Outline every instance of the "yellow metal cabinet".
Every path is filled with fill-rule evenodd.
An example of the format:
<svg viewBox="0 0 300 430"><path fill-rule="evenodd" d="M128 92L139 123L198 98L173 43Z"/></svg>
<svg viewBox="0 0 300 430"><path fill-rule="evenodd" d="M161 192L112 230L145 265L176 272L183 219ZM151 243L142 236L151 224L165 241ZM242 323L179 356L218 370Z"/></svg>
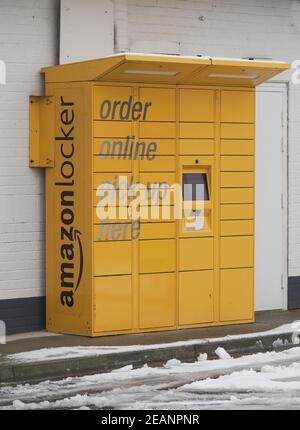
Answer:
<svg viewBox="0 0 300 430"><path fill-rule="evenodd" d="M125 192L121 189L117 190L115 194L107 195L105 195L105 203L109 204L112 206L120 207L124 207L124 206L128 207L133 198L129 197L127 198L129 199L122 198L124 197L122 193ZM99 193L99 190L95 189L93 195L93 204L95 208L99 205L104 205L103 198Z"/></svg>
<svg viewBox="0 0 300 430"><path fill-rule="evenodd" d="M160 184L168 184L171 188L174 183L175 185L176 180L175 173L163 172L144 172L140 173L140 182L145 185L151 184L149 185Z"/></svg>
<svg viewBox="0 0 300 430"><path fill-rule="evenodd" d="M221 220L232 219L232 220L237 219L235 220L244 219L250 219L254 218L254 206L253 204L249 204L243 203L245 204L222 204L221 207L221 217L220 215Z"/></svg>
<svg viewBox="0 0 300 430"><path fill-rule="evenodd" d="M156 146L156 156L166 155L175 156L176 150L176 139L159 139L155 138L155 140L147 138L143 138L143 142L147 145L151 144L151 143L155 142ZM113 137L111 140L106 137L100 137L93 140L93 154L99 156L101 150L106 149L105 154L114 155L114 152L110 150L112 149L114 144L117 145L124 142L124 138ZM124 156L122 158L125 160L129 160L128 154L128 150L126 158L124 157L125 153L124 145L120 154ZM113 159L117 160L119 158L115 155ZM138 155L142 155L140 150ZM127 137L125 135L125 143ZM133 138L129 141L134 140ZM109 149L107 152L107 147ZM117 156L119 153L117 151ZM109 142L109 145L106 143ZM146 160L146 157L143 158Z"/></svg>
<svg viewBox="0 0 300 430"><path fill-rule="evenodd" d="M113 185L116 190L122 189L120 190L127 189L136 180L132 173L123 172L119 172L117 171L113 173L105 173L107 172L99 173L94 173L93 178L93 184L94 190L97 190L100 185L107 183ZM119 178L122 177L121 179Z"/></svg>
<svg viewBox="0 0 300 430"><path fill-rule="evenodd" d="M176 126L175 122L152 122L148 121L150 122L141 122L139 125L139 133L141 138L175 138L176 136Z"/></svg>
<svg viewBox="0 0 300 430"><path fill-rule="evenodd" d="M176 168L176 161L175 156L156 156L154 160L142 159L140 159L140 171L143 172L156 172L160 171L167 172L174 172Z"/></svg>
<svg viewBox="0 0 300 430"><path fill-rule="evenodd" d="M247 140L233 139L235 140L229 139L222 139L221 142L221 150L220 150L222 155L253 155L254 153L254 140L249 139Z"/></svg>
<svg viewBox="0 0 300 430"><path fill-rule="evenodd" d="M133 229L135 231L141 227L137 226L130 220L124 221L123 219L121 222L113 223L104 222L104 223L95 224L93 227L93 239L95 242L110 241L130 241L131 239Z"/></svg>
<svg viewBox="0 0 300 430"><path fill-rule="evenodd" d="M141 224L141 230L140 239L163 239L174 238L176 235L176 230L175 223L173 222L166 222L164 223L145 223Z"/></svg>
<svg viewBox="0 0 300 430"><path fill-rule="evenodd" d="M121 86L115 87L108 87L103 86L99 87L95 87L93 94L93 119L96 120L102 120L102 121L110 119L117 120L122 120L118 114L121 108L121 103L126 102L133 96L133 92L132 87L125 87ZM116 103L110 108L106 100L116 100L120 103ZM110 114L107 113L110 109ZM125 115L125 109L124 112Z"/></svg>
<svg viewBox="0 0 300 430"><path fill-rule="evenodd" d="M220 242L220 264L221 268L229 268L250 267L254 266L254 236L236 236L234 237L221 237Z"/></svg>
<svg viewBox="0 0 300 430"><path fill-rule="evenodd" d="M228 188L241 187L245 188L254 186L254 174L251 172L221 172L220 176L221 186L225 188L228 187Z"/></svg>
<svg viewBox="0 0 300 430"><path fill-rule="evenodd" d="M176 153L176 139L163 139L155 138L155 140L151 139L145 139L144 137L143 141L147 144L153 143L153 140L156 144L156 156L167 155L172 156L174 157Z"/></svg>
<svg viewBox="0 0 300 430"><path fill-rule="evenodd" d="M114 137L119 138L117 137L123 138L129 135L130 137L132 131L131 126L132 125L127 122L123 121L112 121L106 120L108 121L94 121L93 131L94 135L95 138L102 137Z"/></svg>
<svg viewBox="0 0 300 430"><path fill-rule="evenodd" d="M237 220L222 220L220 224L220 230L221 236L233 236L250 235L254 235L254 220L248 220L250 219L242 220L244 219L239 219Z"/></svg>
<svg viewBox="0 0 300 430"><path fill-rule="evenodd" d="M253 203L254 201L254 188L222 188L220 192L220 194L221 204L226 203Z"/></svg>
<svg viewBox="0 0 300 430"><path fill-rule="evenodd" d="M139 261L140 273L171 272L175 271L175 240L141 240L139 244Z"/></svg>
<svg viewBox="0 0 300 430"><path fill-rule="evenodd" d="M123 159L122 158L118 159L117 157L114 159L102 159L98 156L94 156L93 159L94 172L117 172L121 173L126 172L131 172L132 168L132 164L131 160Z"/></svg>
<svg viewBox="0 0 300 430"><path fill-rule="evenodd" d="M254 123L255 106L254 108L255 99L254 91L230 91L226 90L221 92L221 122L236 123Z"/></svg>
<svg viewBox="0 0 300 430"><path fill-rule="evenodd" d="M145 329L150 328L175 327L176 279L176 275L173 273L162 273L160 274L145 274L140 276L140 288L139 297L140 301L139 310L139 315L140 327Z"/></svg>
<svg viewBox="0 0 300 430"><path fill-rule="evenodd" d="M221 131L221 138L224 139L254 139L254 133L255 133L253 124L227 123L222 123L220 133Z"/></svg>
<svg viewBox="0 0 300 430"><path fill-rule="evenodd" d="M214 122L215 112L215 92L211 90L180 89L179 93L180 101L180 110L179 117L180 121L191 122Z"/></svg>
<svg viewBox="0 0 300 430"><path fill-rule="evenodd" d="M132 246L130 241L120 241L102 242L103 241L94 243L94 272L96 276L104 275L108 275L131 274L131 248Z"/></svg>
<svg viewBox="0 0 300 430"><path fill-rule="evenodd" d="M253 275L254 271L253 268L246 268L238 269L233 269L221 270L220 281L220 321L251 320L253 319L253 300L254 296L253 291Z"/></svg>
<svg viewBox="0 0 300 430"><path fill-rule="evenodd" d="M104 222L120 224L120 223L127 222L131 223L133 220L131 216L130 215L130 208L127 206L116 206L112 208L109 214L109 218L102 219L104 218L100 217L102 216L102 211L98 210L100 209L96 207L93 208L93 217L92 221L94 225L99 225Z"/></svg>
<svg viewBox="0 0 300 430"><path fill-rule="evenodd" d="M179 270L182 271L190 270L213 269L213 238L183 238L179 240Z"/></svg>
<svg viewBox="0 0 300 430"><path fill-rule="evenodd" d="M139 191L140 206L148 206L148 210L151 211L151 207L155 208L157 206L170 206L170 210L174 206L175 196L175 191L174 187L168 188L166 183L162 182L163 183L158 183L151 189L144 189Z"/></svg>
<svg viewBox="0 0 300 430"><path fill-rule="evenodd" d="M200 139L207 138L213 138L214 136L214 124L210 123L198 123L200 122L195 123L181 122L179 126L179 137L182 138L188 139L189 138L196 138Z"/></svg>
<svg viewBox="0 0 300 430"><path fill-rule="evenodd" d="M284 63L159 55L146 55L122 53L110 57L45 68L45 97L30 97L30 167L45 167L46 245L46 321L48 331L94 336L249 322L254 320L254 249L255 87L289 67ZM170 200L160 197L157 202L147 193L154 185L169 187ZM103 185L111 186L114 192L103 198ZM196 185L202 185L203 195L195 193ZM134 191L137 184L141 184L141 191L136 195ZM106 203L108 212L102 210Z"/></svg>
<svg viewBox="0 0 300 430"><path fill-rule="evenodd" d="M171 207L163 205L154 205L156 206L151 206L146 213L147 215L145 218L141 217L139 219L141 227L141 229L144 223L150 224L155 223L153 224L160 223L170 223L171 221L175 221L174 207L172 205ZM130 212L130 207L129 209L129 214Z"/></svg>
<svg viewBox="0 0 300 430"><path fill-rule="evenodd" d="M254 169L254 157L252 156L239 156L235 155L237 156L222 156L221 159L221 171L253 171Z"/></svg>
<svg viewBox="0 0 300 430"><path fill-rule="evenodd" d="M179 144L179 154L182 155L213 155L214 153L214 140L212 139L180 139Z"/></svg>
<svg viewBox="0 0 300 430"><path fill-rule="evenodd" d="M193 325L213 322L213 295L214 289L213 285L214 279L214 274L212 270L205 270L201 271L181 272L179 275L179 325Z"/></svg>
<svg viewBox="0 0 300 430"><path fill-rule="evenodd" d="M95 313L95 332L101 332L105 331L110 332L117 330L127 330L132 328L132 295L131 276L103 276L95 278L94 291Z"/></svg>
<svg viewBox="0 0 300 430"><path fill-rule="evenodd" d="M173 89L159 88L141 88L139 98L140 102L145 105L145 103L151 103L148 109L148 115L144 118L141 119L144 121L175 121L175 92Z"/></svg>

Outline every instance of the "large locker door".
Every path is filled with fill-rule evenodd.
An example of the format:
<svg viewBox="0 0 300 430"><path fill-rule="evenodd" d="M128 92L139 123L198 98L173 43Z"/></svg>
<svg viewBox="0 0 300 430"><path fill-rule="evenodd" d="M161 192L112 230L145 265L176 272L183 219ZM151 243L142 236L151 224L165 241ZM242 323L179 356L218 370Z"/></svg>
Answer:
<svg viewBox="0 0 300 430"><path fill-rule="evenodd" d="M284 242L285 232L283 207L284 195L284 170L282 146L282 140L284 131L282 118L284 114L285 88L279 84L277 89L273 83L271 88L265 87L257 90L256 99L256 181L255 230L255 311L262 310L281 309L286 306L286 293L283 289L284 285Z"/></svg>
<svg viewBox="0 0 300 430"><path fill-rule="evenodd" d="M220 173L220 226L221 230L220 247L220 321L225 322L253 319L253 296L254 236L253 231L254 209L253 199L254 193L254 127L255 99L253 90L226 90L221 90L221 105L220 114L221 118Z"/></svg>
<svg viewBox="0 0 300 430"><path fill-rule="evenodd" d="M151 219L150 202L157 212L163 214L161 209L167 202L162 200L161 195L149 192L150 196L147 200L149 205L148 219L143 220L141 228L141 234L138 245L138 261L139 291L138 297L139 307L139 329L175 328L176 290L176 236L175 223L167 222L171 219ZM150 190L151 186L167 184L171 187L176 181L176 128L175 89L140 87L139 92L139 99L143 104L151 102L147 117L139 122L139 139L144 142L154 142L156 146L155 157L144 158L140 157L138 166L140 183Z"/></svg>
<svg viewBox="0 0 300 430"><path fill-rule="evenodd" d="M183 198L188 207L193 208L179 224L178 259L179 282L178 289L178 323L180 327L199 324L213 323L214 317L215 282L214 271L214 227L213 223L215 191L215 170L214 165L215 137L215 94L214 90L192 89L180 89L179 124L179 149L180 153L179 162L180 166L179 171L180 179L183 187ZM203 185L203 194L197 197L195 186ZM201 215L196 222L197 213ZM200 201L204 206L199 206Z"/></svg>

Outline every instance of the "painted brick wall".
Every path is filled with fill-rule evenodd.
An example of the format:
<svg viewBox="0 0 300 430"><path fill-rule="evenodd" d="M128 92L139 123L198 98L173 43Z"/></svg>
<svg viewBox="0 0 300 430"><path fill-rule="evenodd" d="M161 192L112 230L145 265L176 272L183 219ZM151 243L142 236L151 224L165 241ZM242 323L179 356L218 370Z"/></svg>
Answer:
<svg viewBox="0 0 300 430"><path fill-rule="evenodd" d="M42 77L39 72L42 66L58 63L58 36L59 2L55 0L0 0L0 59L7 64L7 85L0 85L0 300L44 296L43 259L44 252L43 235L43 171L28 169L28 98L30 94L41 95L43 90ZM16 314L16 319L21 316Z"/></svg>
<svg viewBox="0 0 300 430"><path fill-rule="evenodd" d="M114 0L115 6L115 45L117 51L128 50L137 52L172 53L186 55L201 54L215 56L238 57L261 57L291 61L300 58L300 0L294 0L134 0ZM300 85L296 86L291 83L290 88L289 111L289 276L295 276L300 275ZM279 78L289 80L290 73L286 73Z"/></svg>
<svg viewBox="0 0 300 430"><path fill-rule="evenodd" d="M59 31L59 0L0 0L0 59L7 63L7 86L0 85L0 294L1 300L37 297L44 295L43 262L43 171L28 169L28 95L33 94L42 94L43 81L39 71L41 66L58 63ZM126 51L162 52L187 55L198 54L233 57L264 57L289 61L300 58L300 1L295 0L113 0L115 9L115 52ZM289 106L289 276L300 276L300 86L291 85ZM39 325L41 315L37 315L35 325ZM12 306L19 307L19 302L13 302ZM289 73L284 77L289 80Z"/></svg>

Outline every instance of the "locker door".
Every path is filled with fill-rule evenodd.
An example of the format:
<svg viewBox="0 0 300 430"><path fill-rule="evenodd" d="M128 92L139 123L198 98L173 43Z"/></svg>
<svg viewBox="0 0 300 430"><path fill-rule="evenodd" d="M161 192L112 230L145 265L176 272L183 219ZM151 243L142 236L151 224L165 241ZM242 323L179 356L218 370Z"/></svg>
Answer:
<svg viewBox="0 0 300 430"><path fill-rule="evenodd" d="M179 162L180 168L179 173L183 189L183 218L179 223L179 263L178 308L178 326L191 326L211 323L214 319L214 244L213 205L215 193L215 179L214 160L215 142L214 138L215 132L214 120L215 116L215 94L213 90L197 90L181 89L180 94L180 110L179 147L180 155Z"/></svg>
<svg viewBox="0 0 300 430"><path fill-rule="evenodd" d="M139 124L139 137L144 142L154 142L157 147L153 157L140 157L138 161L139 181L148 189L148 193L140 193L143 197L142 206L148 206L148 218L141 221L141 233L138 246L138 258L137 265L139 273L138 308L139 329L175 328L176 300L176 232L173 213L172 209L165 219L163 210L170 200L165 195L171 195L170 201L173 201L173 193L164 193L162 189L168 190L168 185L170 189L176 181L176 154L175 89L140 87L139 92L139 100L143 103L147 102L151 103L147 116Z"/></svg>
<svg viewBox="0 0 300 430"><path fill-rule="evenodd" d="M140 276L140 310L139 314L140 324L140 328L153 328L174 326L175 322L175 283L176 281L174 273L156 273L154 274L145 274Z"/></svg>
<svg viewBox="0 0 300 430"><path fill-rule="evenodd" d="M253 297L254 285L253 281L254 247L253 225L254 213L253 193L254 181L254 148L253 141L255 109L254 111L255 91L239 90L232 91L221 90L221 150L220 171L221 192L220 217L221 222L220 255L220 321L228 321L249 320L253 319Z"/></svg>
<svg viewBox="0 0 300 430"><path fill-rule="evenodd" d="M213 270L205 270L199 271L180 272L179 277L179 325L188 325L206 323L213 321Z"/></svg>
<svg viewBox="0 0 300 430"><path fill-rule="evenodd" d="M285 286L285 270L284 263L287 254L286 241L287 233L286 208L282 208L282 193L285 193L286 181L286 152L282 153L282 138L286 132L285 126L282 122L282 116L286 110L286 86L275 84L258 88L256 95L257 100L256 125L256 175L255 238L255 310L281 309L286 307L287 293ZM300 307L300 295L294 295L292 290L288 290L291 294L289 307ZM294 240L293 235L290 240Z"/></svg>

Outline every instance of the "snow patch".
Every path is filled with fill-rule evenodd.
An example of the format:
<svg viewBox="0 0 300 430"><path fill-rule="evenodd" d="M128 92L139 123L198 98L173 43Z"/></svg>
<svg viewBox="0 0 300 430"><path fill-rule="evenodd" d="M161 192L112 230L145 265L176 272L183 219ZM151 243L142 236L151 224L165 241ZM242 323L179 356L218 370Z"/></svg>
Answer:
<svg viewBox="0 0 300 430"><path fill-rule="evenodd" d="M45 381L32 385L28 384L13 386L4 385L0 387L0 409L87 409L92 408L101 409L105 408L114 409L183 409L247 407L253 405L262 405L262 397L266 402L271 401L278 407L278 396L287 407L293 406L297 407L300 403L300 347L295 347L285 351L260 353L231 359L203 360L192 363L183 363L175 359L168 361L164 367L158 368L153 368L146 366L136 369L122 367L119 371L103 374L87 375L80 377L70 377L56 381ZM162 390L162 386L166 386L166 381L179 381L188 376L192 376L188 379L197 381L175 389ZM216 373L227 373L215 379ZM248 393L266 393L258 396ZM62 399L56 401L58 392ZM212 378L206 379L209 371ZM93 394L86 394L89 390L93 390ZM282 392L287 393L283 397ZM100 391L95 394L95 390Z"/></svg>
<svg viewBox="0 0 300 430"><path fill-rule="evenodd" d="M182 347L190 345L200 345L240 339L247 339L271 335L291 333L297 333L294 338L295 344L299 344L300 340L298 336L300 332L300 321L294 321L293 323L280 326L274 329L263 332L257 332L239 335L229 335L218 338L206 338L195 340L173 342L161 344L140 345L120 346L82 346L66 347L46 348L7 355L7 359L16 362L27 362L44 361L57 360L69 358L75 358L91 356L99 356L114 353L145 351L159 348Z"/></svg>
<svg viewBox="0 0 300 430"><path fill-rule="evenodd" d="M279 338L275 340L272 345L274 348L279 347L284 345L284 343L282 339Z"/></svg>
<svg viewBox="0 0 300 430"><path fill-rule="evenodd" d="M199 362L205 361L209 358L208 357L207 353L200 353L197 358L198 363Z"/></svg>
<svg viewBox="0 0 300 430"><path fill-rule="evenodd" d="M130 364L114 370L112 370L112 373L123 372L127 372L133 370L133 366L134 365Z"/></svg>
<svg viewBox="0 0 300 430"><path fill-rule="evenodd" d="M232 358L228 352L223 348L222 347L218 347L215 351L216 355L221 359L230 359Z"/></svg>
<svg viewBox="0 0 300 430"><path fill-rule="evenodd" d="M241 393L246 392L250 392L254 393L259 392L289 392L294 391L300 394L300 385L299 381L300 375L300 366L296 367L295 366L279 367L264 366L264 371L246 370L237 371L214 379L210 378L203 380L187 384L180 388L184 391L201 393L202 392L208 393L225 392L236 392Z"/></svg>
<svg viewBox="0 0 300 430"><path fill-rule="evenodd" d="M172 359L168 360L164 365L164 368L169 369L177 367L181 365L181 361L177 359Z"/></svg>
<svg viewBox="0 0 300 430"><path fill-rule="evenodd" d="M300 327L296 323L292 323L292 327L294 331L292 337L292 343L295 345L299 345L300 343Z"/></svg>

